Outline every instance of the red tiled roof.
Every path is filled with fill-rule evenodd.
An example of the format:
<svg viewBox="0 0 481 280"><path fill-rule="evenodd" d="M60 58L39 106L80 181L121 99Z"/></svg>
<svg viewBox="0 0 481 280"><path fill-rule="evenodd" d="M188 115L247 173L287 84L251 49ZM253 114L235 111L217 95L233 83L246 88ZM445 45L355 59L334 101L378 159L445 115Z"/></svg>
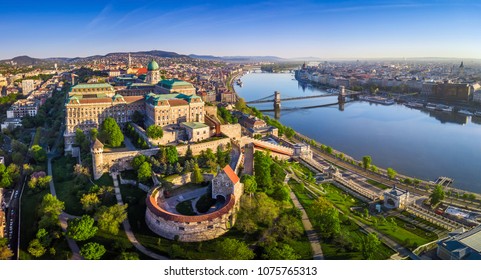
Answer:
<svg viewBox="0 0 481 280"><path fill-rule="evenodd" d="M190 216L181 215L168 212L164 209L158 206L156 199L153 195L149 195L146 200L147 207L152 213L164 219L169 221L182 222L199 222L206 221L218 218L228 213L234 206L235 202L234 195L231 195L226 198L226 202L224 206L218 210L214 212L202 215Z"/></svg>
<svg viewBox="0 0 481 280"><path fill-rule="evenodd" d="M181 106L188 105L188 102L186 100L178 99L170 99L172 100L168 100L169 104L172 106Z"/></svg>
<svg viewBox="0 0 481 280"><path fill-rule="evenodd" d="M223 170L229 178L233 183L235 185L238 181L239 183L239 178L229 165L226 165L223 169Z"/></svg>
<svg viewBox="0 0 481 280"><path fill-rule="evenodd" d="M146 74L148 72L147 68L140 68L137 70L137 74L139 75Z"/></svg>

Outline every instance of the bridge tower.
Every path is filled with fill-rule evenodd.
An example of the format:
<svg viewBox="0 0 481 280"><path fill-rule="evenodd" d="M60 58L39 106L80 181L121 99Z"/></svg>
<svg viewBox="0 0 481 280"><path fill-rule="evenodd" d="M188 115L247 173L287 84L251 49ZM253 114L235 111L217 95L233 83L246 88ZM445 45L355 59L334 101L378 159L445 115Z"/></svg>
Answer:
<svg viewBox="0 0 481 280"><path fill-rule="evenodd" d="M345 88L344 86L339 86L339 92L338 99L339 103L345 103L346 99L346 95Z"/></svg>
<svg viewBox="0 0 481 280"><path fill-rule="evenodd" d="M281 106L281 102L280 93L281 92L275 91L274 96L274 110L280 110Z"/></svg>

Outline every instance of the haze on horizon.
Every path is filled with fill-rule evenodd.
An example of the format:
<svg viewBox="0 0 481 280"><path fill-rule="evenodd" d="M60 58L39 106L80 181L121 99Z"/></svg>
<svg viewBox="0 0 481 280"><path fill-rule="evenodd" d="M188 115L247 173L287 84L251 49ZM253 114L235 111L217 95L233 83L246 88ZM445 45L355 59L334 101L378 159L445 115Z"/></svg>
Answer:
<svg viewBox="0 0 481 280"><path fill-rule="evenodd" d="M481 5L470 1L384 1L316 1L306 0L240 1L233 3L226 1L147 1L140 3L128 0L63 2L65 1L43 1L1 2L0 7L0 60L22 55L41 58L52 57L79 57L120 51L163 50L186 54L229 56L245 55L250 56L270 55L288 58L313 56L325 59L356 58L448 57L481 58L481 36L478 36L481 19L478 14Z"/></svg>

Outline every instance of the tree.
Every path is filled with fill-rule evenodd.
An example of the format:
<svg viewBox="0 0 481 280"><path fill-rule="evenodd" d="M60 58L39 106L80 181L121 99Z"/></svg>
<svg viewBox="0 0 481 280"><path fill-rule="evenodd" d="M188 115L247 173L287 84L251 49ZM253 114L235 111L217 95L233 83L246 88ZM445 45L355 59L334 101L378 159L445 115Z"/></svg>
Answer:
<svg viewBox="0 0 481 280"><path fill-rule="evenodd" d="M96 193L86 193L88 194L83 194L80 200L81 205L82 203L82 208L83 210L88 212L92 211L97 208L100 204L100 201Z"/></svg>
<svg viewBox="0 0 481 280"><path fill-rule="evenodd" d="M46 250L46 248L41 244L40 240L36 238L37 239L33 239L29 244L28 248L28 252L33 256L38 258L45 254Z"/></svg>
<svg viewBox="0 0 481 280"><path fill-rule="evenodd" d="M46 194L43 198L39 208L39 214L42 216L39 222L39 228L46 228L58 225L59 220L59 216L65 208L64 203L51 194Z"/></svg>
<svg viewBox="0 0 481 280"><path fill-rule="evenodd" d="M137 253L133 252L122 252L119 257L120 260L139 260L139 255Z"/></svg>
<svg viewBox="0 0 481 280"><path fill-rule="evenodd" d="M10 259L13 255L13 254L12 250L8 248L8 239L6 238L0 238L0 260L6 260Z"/></svg>
<svg viewBox="0 0 481 280"><path fill-rule="evenodd" d="M338 212L330 202L324 197L320 196L312 205L312 210L314 214L314 218L315 224L318 228L322 236L326 238L332 238L340 232L340 221Z"/></svg>
<svg viewBox="0 0 481 280"><path fill-rule="evenodd" d="M186 160L190 160L193 159L193 153L190 147L190 144L187 148L186 155L185 153L185 158Z"/></svg>
<svg viewBox="0 0 481 280"><path fill-rule="evenodd" d="M193 169L193 170L191 174L191 181L194 183L198 184L202 182L203 182L203 176L201 171L197 163L195 163Z"/></svg>
<svg viewBox="0 0 481 280"><path fill-rule="evenodd" d="M171 164L173 164L177 162L178 160L178 154L177 150L175 146L168 146L165 151L166 160Z"/></svg>
<svg viewBox="0 0 481 280"><path fill-rule="evenodd" d="M266 248L266 253L262 255L263 259L274 260L297 260L301 258L295 251L292 247L287 244L279 244L276 246L270 246Z"/></svg>
<svg viewBox="0 0 481 280"><path fill-rule="evenodd" d="M235 106L236 109L240 111L245 112L247 108L247 106L245 102L245 99L243 98L239 98L236 103Z"/></svg>
<svg viewBox="0 0 481 280"><path fill-rule="evenodd" d="M143 163L147 161L147 157L144 155L140 154L140 155L135 156L132 160L131 164L134 169L134 170L138 170Z"/></svg>
<svg viewBox="0 0 481 280"><path fill-rule="evenodd" d="M236 239L226 238L220 242L216 242L215 250L219 259L228 260L249 260L254 258L254 254L248 247L245 243Z"/></svg>
<svg viewBox="0 0 481 280"><path fill-rule="evenodd" d="M372 161L372 160L371 156L364 156L362 159L363 164L363 168L365 169L369 169L371 165Z"/></svg>
<svg viewBox="0 0 481 280"><path fill-rule="evenodd" d="M40 146L38 145L33 145L30 150L30 154L34 159L37 163L41 163L46 161L47 157L46 151Z"/></svg>
<svg viewBox="0 0 481 280"><path fill-rule="evenodd" d="M387 171L387 175L390 179L394 179L397 174L397 172L391 168L387 168L386 171Z"/></svg>
<svg viewBox="0 0 481 280"><path fill-rule="evenodd" d="M370 260L368 259L372 259L376 256L374 256L375 252L377 252L381 243L379 239L376 234L372 233L371 233L366 236L361 237L361 252L364 258L365 259Z"/></svg>
<svg viewBox="0 0 481 280"><path fill-rule="evenodd" d="M442 186L440 185L436 185L432 192L430 196L430 202L432 206L434 206L436 205L443 200L444 200L445 196L445 192Z"/></svg>
<svg viewBox="0 0 481 280"><path fill-rule="evenodd" d="M325 150L327 153L332 154L333 152L333 148L329 146L327 146Z"/></svg>
<svg viewBox="0 0 481 280"><path fill-rule="evenodd" d="M149 138L156 139L161 139L163 136L163 131L161 126L156 125L152 125L147 128L146 133Z"/></svg>
<svg viewBox="0 0 481 280"><path fill-rule="evenodd" d="M90 242L84 245L83 245L80 251L80 253L85 259L90 260L98 260L105 254L106 250L104 246L100 244L94 242Z"/></svg>
<svg viewBox="0 0 481 280"><path fill-rule="evenodd" d="M137 176L139 181L144 182L148 181L151 177L152 175L152 171L151 164L148 162L143 162L140 166L138 170Z"/></svg>
<svg viewBox="0 0 481 280"><path fill-rule="evenodd" d="M110 207L102 206L98 211L96 215L97 220L99 229L115 235L118 233L119 228L120 224L127 218L127 214L126 210L129 204L119 205L117 204Z"/></svg>
<svg viewBox="0 0 481 280"><path fill-rule="evenodd" d="M97 139L99 133L97 128L92 128L89 132L91 140L94 141Z"/></svg>
<svg viewBox="0 0 481 280"><path fill-rule="evenodd" d="M123 141L124 141L124 136L122 133L120 128L114 118L110 117L107 117L102 124L100 133L100 137L103 142L113 147L117 147L121 146Z"/></svg>
<svg viewBox="0 0 481 280"><path fill-rule="evenodd" d="M249 194L250 197L252 197L252 194L256 192L257 188L257 183L254 176L246 174L244 174L241 179L241 181L244 185L244 191Z"/></svg>
<svg viewBox="0 0 481 280"><path fill-rule="evenodd" d="M258 151L257 150L254 154L254 171L257 184L258 187L265 191L271 188L272 184L271 170L272 160L269 155L266 154Z"/></svg>
<svg viewBox="0 0 481 280"><path fill-rule="evenodd" d="M68 220L68 224L66 232L67 236L77 241L84 241L94 237L98 229L98 228L94 226L94 219L87 215L85 215L80 218L77 218Z"/></svg>

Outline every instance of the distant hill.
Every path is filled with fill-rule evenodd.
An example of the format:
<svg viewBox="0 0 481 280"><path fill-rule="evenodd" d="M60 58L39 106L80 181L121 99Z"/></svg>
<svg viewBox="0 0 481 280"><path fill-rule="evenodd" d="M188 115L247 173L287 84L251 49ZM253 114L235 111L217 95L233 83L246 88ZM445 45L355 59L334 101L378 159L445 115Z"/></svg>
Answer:
<svg viewBox="0 0 481 280"><path fill-rule="evenodd" d="M282 62L289 61L286 59L274 56L222 56L202 55L190 54L189 57L198 59L209 60L214 60L230 62Z"/></svg>
<svg viewBox="0 0 481 280"><path fill-rule="evenodd" d="M113 58L117 56L125 56L129 54L129 52L116 52L114 53L109 53L105 55L96 55L85 57L79 57L69 58L65 57L47 58L33 58L25 55L16 57L11 59L0 60L0 63L7 63L11 64L12 62L18 66L22 67L25 66L38 66L56 63L61 64L88 63L94 60L105 58ZM157 50L153 50L149 51L130 52L131 56L149 56L163 58L178 58L187 57L189 56L178 54L179 53Z"/></svg>

